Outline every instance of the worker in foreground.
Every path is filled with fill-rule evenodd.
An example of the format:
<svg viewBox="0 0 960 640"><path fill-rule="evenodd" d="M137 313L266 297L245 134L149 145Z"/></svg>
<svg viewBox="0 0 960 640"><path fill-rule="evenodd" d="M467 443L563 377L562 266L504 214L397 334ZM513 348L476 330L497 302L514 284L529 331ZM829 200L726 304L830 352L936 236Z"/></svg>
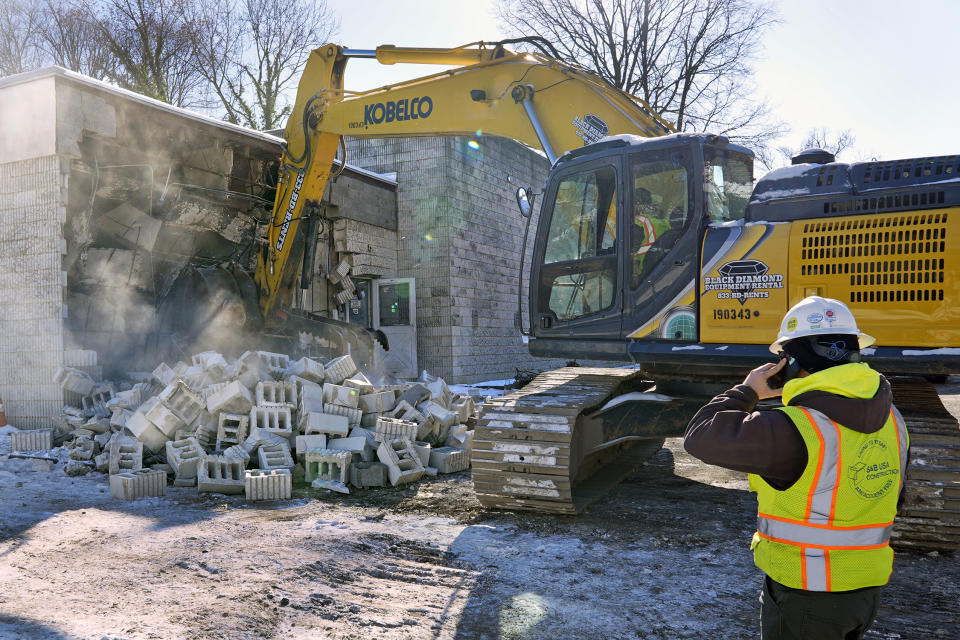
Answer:
<svg viewBox="0 0 960 640"><path fill-rule="evenodd" d="M909 442L904 422L893 404L889 381L860 360L860 350L875 340L860 331L850 310L840 301L811 295L788 310L771 350L781 358L777 364L764 364L749 373L743 383L719 395L699 410L686 429L684 449L706 463L749 473L750 488L758 497L758 525L751 544L756 564L765 574L761 598L761 640L850 640L862 638L876 616L881 586L889 582L894 557L889 540L905 475ZM755 411L757 401L782 395L783 408Z"/></svg>

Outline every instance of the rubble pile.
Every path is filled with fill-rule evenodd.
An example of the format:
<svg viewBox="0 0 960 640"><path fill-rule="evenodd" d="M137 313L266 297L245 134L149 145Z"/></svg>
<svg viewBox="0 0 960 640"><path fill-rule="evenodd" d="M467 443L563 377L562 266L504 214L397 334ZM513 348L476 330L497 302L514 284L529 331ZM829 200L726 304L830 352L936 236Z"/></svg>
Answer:
<svg viewBox="0 0 960 640"><path fill-rule="evenodd" d="M198 491L245 495L249 500L290 498L295 469L314 487L349 493L349 486L364 488L407 484L427 475L456 472L469 468L475 415L474 398L452 393L442 379L377 386L358 370L349 354L324 363L305 357L292 362L286 354L250 350L231 363L218 353L210 351L193 355L191 363L161 364L150 374L133 374L127 383L98 382L80 369L62 368L55 377L68 403L55 419L55 430L30 432L12 440L15 451L65 445L71 462L64 467L68 475L80 475L93 470L110 474L111 494L123 499L164 494L169 478L176 487L197 487Z"/></svg>

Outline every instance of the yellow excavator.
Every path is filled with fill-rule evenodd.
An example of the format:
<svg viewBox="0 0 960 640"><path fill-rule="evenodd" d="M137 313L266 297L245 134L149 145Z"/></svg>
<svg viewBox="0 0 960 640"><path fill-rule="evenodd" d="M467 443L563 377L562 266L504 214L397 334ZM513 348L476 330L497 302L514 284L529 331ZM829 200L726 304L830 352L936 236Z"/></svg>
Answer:
<svg viewBox="0 0 960 640"><path fill-rule="evenodd" d="M694 410L717 388L741 380L747 370L771 358L767 347L788 307L812 294L844 300L879 346L864 353L868 362L892 378L897 402L911 429L908 509L894 536L904 546L945 549L960 546L960 433L925 377L960 373L960 247L960 156L843 164L824 152L812 152L754 182L752 152L719 135L678 133L642 101L621 92L587 70L560 61L541 38L523 39L543 52L513 52L505 46L515 41L476 43L452 49L382 47L361 51L328 44L311 52L289 122L273 216L253 280L259 316L269 331L300 266L308 223L318 212L343 137L498 135L541 149L552 164L534 237L529 292L529 347L532 355L622 363L622 368L569 367L544 373L522 389L486 404L476 429L471 462L477 497L487 507L576 514L662 446L663 438L680 435ZM451 70L370 91L352 93L344 88L345 66L351 58L456 66ZM516 194L522 215L532 216L532 188Z"/></svg>

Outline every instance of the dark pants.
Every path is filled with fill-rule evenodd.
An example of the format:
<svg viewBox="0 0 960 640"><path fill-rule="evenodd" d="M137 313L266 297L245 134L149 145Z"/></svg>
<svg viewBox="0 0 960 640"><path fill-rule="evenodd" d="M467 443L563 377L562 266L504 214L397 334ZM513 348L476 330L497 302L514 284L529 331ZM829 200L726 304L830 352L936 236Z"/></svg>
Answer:
<svg viewBox="0 0 960 640"><path fill-rule="evenodd" d="M761 640L860 640L876 618L881 587L871 587L845 592L822 592L808 591L786 587L765 576L763 589L760 596L761 608Z"/></svg>

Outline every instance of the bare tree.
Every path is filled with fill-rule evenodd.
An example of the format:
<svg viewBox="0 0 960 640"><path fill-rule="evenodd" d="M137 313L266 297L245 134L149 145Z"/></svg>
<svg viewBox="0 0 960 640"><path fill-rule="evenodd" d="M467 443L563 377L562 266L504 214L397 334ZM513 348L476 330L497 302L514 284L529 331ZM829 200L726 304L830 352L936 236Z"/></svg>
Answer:
<svg viewBox="0 0 960 640"><path fill-rule="evenodd" d="M93 15L99 36L109 49L117 64L114 80L123 87L178 106L199 106L204 80L190 58L194 36L188 17L189 0L102 0L103 10Z"/></svg>
<svg viewBox="0 0 960 640"><path fill-rule="evenodd" d="M781 146L777 149L788 163L796 153L807 149L818 148L828 151L838 158L845 151L853 147L856 141L855 136L850 129L843 130L834 136L827 127L811 129L798 148L787 146Z"/></svg>
<svg viewBox="0 0 960 640"><path fill-rule="evenodd" d="M92 17L98 8L90 3L81 3L77 0L45 0L39 17L38 26L39 45L52 63L94 78L102 78L114 75L115 59L105 41L101 38L96 21Z"/></svg>
<svg viewBox="0 0 960 640"><path fill-rule="evenodd" d="M212 91L223 105L228 121L267 131L284 125L292 107L286 93L300 73L312 49L330 40L339 28L338 22L324 0L205 0L194 16L195 36L192 54L196 70L204 76Z"/></svg>
<svg viewBox="0 0 960 640"><path fill-rule="evenodd" d="M41 67L43 53L36 45L39 24L40 6L37 0L0 0L0 76L15 74Z"/></svg>
<svg viewBox="0 0 960 640"><path fill-rule="evenodd" d="M654 111L675 122L678 131L709 130L754 146L763 146L782 132L783 126L772 119L766 104L753 98L754 89L750 77L750 65L764 30L775 21L774 11L766 1L741 0L499 0L500 18L518 35L540 35L551 41L564 57L597 73L615 86L646 101Z"/></svg>

